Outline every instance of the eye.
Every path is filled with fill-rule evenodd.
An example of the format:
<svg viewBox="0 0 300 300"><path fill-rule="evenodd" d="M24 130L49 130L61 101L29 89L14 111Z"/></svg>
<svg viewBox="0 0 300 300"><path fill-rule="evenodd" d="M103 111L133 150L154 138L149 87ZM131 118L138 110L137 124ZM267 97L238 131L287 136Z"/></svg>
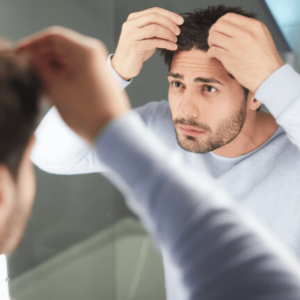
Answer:
<svg viewBox="0 0 300 300"><path fill-rule="evenodd" d="M204 88L204 90L210 93L216 92L217 90L217 89L211 86L207 85L205 85Z"/></svg>
<svg viewBox="0 0 300 300"><path fill-rule="evenodd" d="M175 88L179 88L183 86L182 85L180 82L174 81L170 83L172 84L170 85L173 85Z"/></svg>

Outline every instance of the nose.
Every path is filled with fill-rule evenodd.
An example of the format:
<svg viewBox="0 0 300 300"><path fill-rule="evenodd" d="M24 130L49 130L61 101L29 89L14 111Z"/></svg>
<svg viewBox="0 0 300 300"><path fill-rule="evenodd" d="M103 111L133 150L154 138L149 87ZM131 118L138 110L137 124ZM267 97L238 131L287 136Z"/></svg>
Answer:
<svg viewBox="0 0 300 300"><path fill-rule="evenodd" d="M178 112L180 116L180 117L188 119L195 119L199 117L199 99L193 93L186 90L184 94L182 96L178 106Z"/></svg>

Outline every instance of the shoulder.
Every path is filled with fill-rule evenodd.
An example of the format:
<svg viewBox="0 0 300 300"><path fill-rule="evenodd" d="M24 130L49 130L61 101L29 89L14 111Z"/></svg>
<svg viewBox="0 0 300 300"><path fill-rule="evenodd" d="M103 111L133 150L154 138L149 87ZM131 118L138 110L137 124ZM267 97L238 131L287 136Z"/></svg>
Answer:
<svg viewBox="0 0 300 300"><path fill-rule="evenodd" d="M273 156L277 157L277 163L278 165L281 161L285 163L294 161L293 164L296 163L298 166L300 162L300 153L299 149L295 144L291 142L288 136L288 135L282 126L279 126L278 130L275 133L270 139L268 144L266 148L267 148L269 153L271 154L270 157L274 157ZM278 159L281 157L283 159Z"/></svg>

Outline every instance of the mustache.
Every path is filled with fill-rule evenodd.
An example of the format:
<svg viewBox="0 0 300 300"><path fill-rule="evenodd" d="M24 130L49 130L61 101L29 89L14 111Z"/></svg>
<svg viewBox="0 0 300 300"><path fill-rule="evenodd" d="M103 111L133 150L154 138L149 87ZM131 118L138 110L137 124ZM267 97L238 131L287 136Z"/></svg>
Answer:
<svg viewBox="0 0 300 300"><path fill-rule="evenodd" d="M173 123L176 125L178 124L192 126L202 131L204 131L209 133L213 132L207 124L199 123L195 122L194 120L181 118L182 119L174 119Z"/></svg>

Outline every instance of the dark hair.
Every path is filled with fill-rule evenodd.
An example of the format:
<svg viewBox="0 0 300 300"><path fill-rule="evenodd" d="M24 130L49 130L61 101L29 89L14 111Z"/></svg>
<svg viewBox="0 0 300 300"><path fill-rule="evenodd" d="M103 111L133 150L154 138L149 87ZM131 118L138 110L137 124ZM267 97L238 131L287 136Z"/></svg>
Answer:
<svg viewBox="0 0 300 300"><path fill-rule="evenodd" d="M181 14L184 19L184 23L179 26L181 31L177 42L178 48L175 52L165 49L159 49L159 50L170 70L173 57L174 53L180 51L188 51L194 48L207 52L209 48L208 41L207 43L210 27L221 17L229 13L233 13L245 16L245 17L254 18L257 16L253 13L247 13L243 11L241 7L228 7L224 5L220 5L218 6L210 6L206 9L196 9L192 12L185 13ZM245 99L248 97L249 90L243 87Z"/></svg>
<svg viewBox="0 0 300 300"><path fill-rule="evenodd" d="M28 57L23 54L12 51L1 51L0 54L0 164L7 166L14 179L17 178L19 166L25 150L37 124L39 112L39 100L41 96L41 85L38 78L30 67L29 61Z"/></svg>

